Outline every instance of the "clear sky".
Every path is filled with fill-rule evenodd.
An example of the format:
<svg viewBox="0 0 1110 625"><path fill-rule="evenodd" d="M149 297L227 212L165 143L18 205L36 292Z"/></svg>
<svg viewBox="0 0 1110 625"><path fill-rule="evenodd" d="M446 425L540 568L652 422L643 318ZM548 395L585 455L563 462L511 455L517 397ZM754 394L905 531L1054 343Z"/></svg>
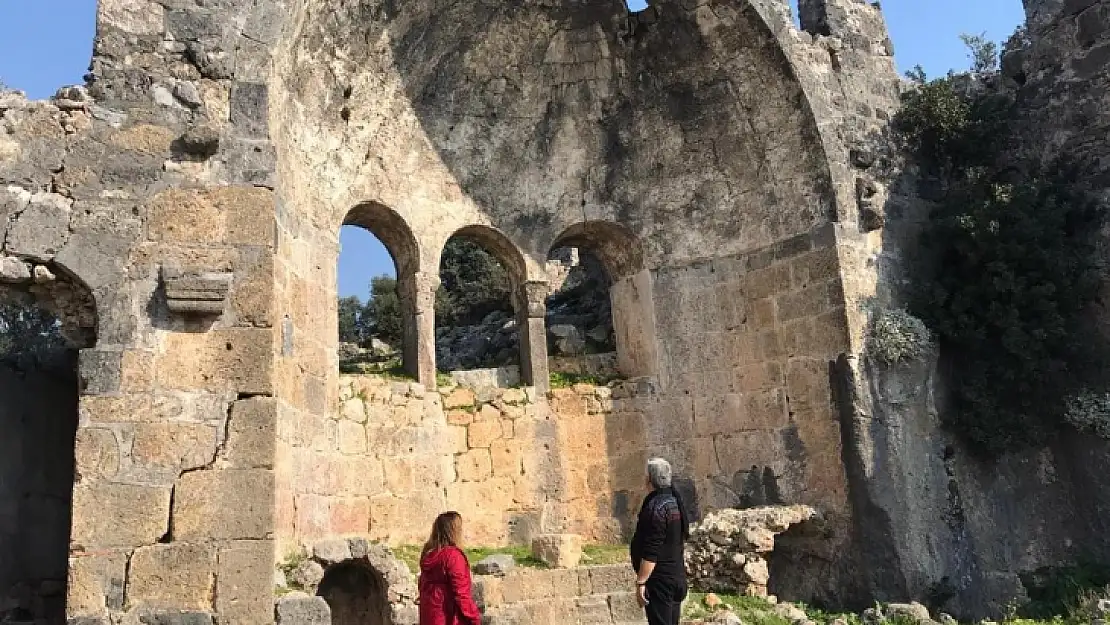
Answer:
<svg viewBox="0 0 1110 625"><path fill-rule="evenodd" d="M47 98L61 86L80 83L88 68L95 26L95 0L0 0L0 78L11 87L26 91L33 98ZM941 75L950 70L968 67L967 52L958 38L961 33L985 33L988 39L1002 43L1023 19L1021 0L884 0L883 7L894 44L899 68L904 71L920 63L930 77ZM390 258L373 236L356 228L345 228L341 234L342 253L339 268L340 294L365 296L371 276L394 271ZM645 6L644 0L629 0L631 10L638 10Z"/></svg>

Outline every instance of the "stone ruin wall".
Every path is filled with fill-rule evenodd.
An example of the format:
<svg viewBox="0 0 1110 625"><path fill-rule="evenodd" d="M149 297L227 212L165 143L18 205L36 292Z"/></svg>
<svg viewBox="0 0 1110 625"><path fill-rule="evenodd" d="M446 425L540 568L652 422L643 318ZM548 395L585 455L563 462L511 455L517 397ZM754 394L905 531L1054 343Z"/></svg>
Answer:
<svg viewBox="0 0 1110 625"><path fill-rule="evenodd" d="M1105 519L1110 502L1102 481L1110 451L1104 441L1084 435L1065 435L1040 449L1008 454L995 462L981 461L941 428L937 405L945 389L936 369L936 355L909 368L887 369L864 358L861 341L837 371L844 385L845 457L861 543L871 547L863 553L867 567L857 580L878 600L899 597L942 597L939 608L969 618L996 617L1025 595L1021 574L1107 554ZM1013 130L1013 156L1047 158L1066 153L1086 159L1093 165L1087 180L1102 197L1110 201L1107 95L1110 84L1110 3L1103 0L1032 0L1025 2L1028 43L1005 51L1000 77L986 87L1015 94L1020 122ZM879 306L901 306L908 273L905 261L914 257L920 227L931 207L914 166L892 151L888 131L857 136L852 162L871 220L871 231L840 246L846 293Z"/></svg>
<svg viewBox="0 0 1110 625"><path fill-rule="evenodd" d="M441 245L454 233L473 235L505 263L514 279L525 378L545 391L544 266L549 249L570 243L593 250L610 271L620 367L637 384L633 410L595 414L574 391L532 404L534 414L620 434L621 452L605 457L610 488L576 500L578 445L571 431L548 431L562 453L535 459L560 469L527 487L552 513L605 525L632 506L633 478L647 453L671 455L704 507L772 497L816 505L832 519L821 539L784 544L778 584L798 597L851 600L872 591L855 570L860 483L843 466L839 416L830 390L829 361L860 351L867 317L859 305L890 279L868 264L882 241L875 209L885 198L868 183L857 148L888 124L899 88L879 9L855 0L802 1L802 31L793 27L785 2L665 1L630 17L621 3L527 3L498 13L483 3L381 5L373 2L230 2L202 6L141 0L101 0L88 99L73 90L50 102L0 101L0 213L5 257L45 264L54 275L72 276L95 304L95 344L83 344L67 612L86 623L105 623L108 614L183 613L200 622L270 623L273 619L272 572L283 548L315 533L337 533L351 519L374 533L375 505L306 478L305 458L372 458L390 447L367 436L365 457L338 435L346 400L336 358L335 272L340 224L359 224L377 234L395 258L407 317L405 361L426 387L434 386L434 294ZM10 233L22 223L50 235L27 249ZM393 398L389 415L410 415L418 390ZM434 392L425 388L421 419L440 425ZM496 477L491 454L489 481L455 482L456 489L487 489ZM489 518L490 537L511 538L506 519ZM449 461L437 446L440 469L450 504ZM1103 45L1068 62L1091 64Z"/></svg>
<svg viewBox="0 0 1110 625"><path fill-rule="evenodd" d="M810 295L803 276L828 261L827 223L842 212L816 124L790 62L757 8L716 3L685 7L670 2L627 20L621 6L527 8L492 22L483 42L467 38L464 66L426 67L419 43L404 32L420 19L445 32L437 41L452 42L459 23L486 17L461 13L434 18L417 2L387 20L374 6L295 4L287 25L280 3L228 3L213 7L167 5L139 0L103 0L88 98L76 90L43 104L5 100L1 181L16 199L4 201L5 228L15 218L64 225L44 258L88 288L97 312L96 345L83 351L67 607L70 616L102 620L109 614L173 611L246 623L271 621L270 576L280 543L295 538L298 441L341 408L335 352L334 292L338 226L345 221L374 229L395 255L411 314L405 350L414 371L429 381L430 301L441 243L460 228L494 249L514 274L525 338L542 336L543 258L556 243L591 245L612 272L622 370L642 380L644 409L630 426L636 465L646 453L671 453L703 491L713 481L735 484L732 467L716 467L717 443L734 445L728 458L757 454L777 432L790 439L792 459L782 469L786 492L846 513L839 468L830 406L789 413L785 395L822 397L816 363L846 348L848 341L799 346L823 314L837 328L834 277L822 276ZM748 281L767 292L746 333L736 326L659 325L656 317L696 305L698 319L745 317L717 295ZM748 361L766 365L773 378L757 393L699 389L696 372L723 372ZM706 272L710 256L752 271L748 277L670 287L685 272ZM545 380L544 341L524 340L526 378ZM26 212L25 192L57 194L67 210ZM482 106L505 107L507 124L473 125ZM490 59L494 41L513 47L516 65ZM689 55L668 60L676 37L691 46ZM772 296L805 312L769 310ZM437 103L433 93L456 92L458 105ZM8 240L6 257L34 258ZM754 284L790 274L774 291ZM531 145L525 160L502 146ZM825 50L799 35L799 50ZM687 431L700 434L697 445L680 442ZM764 385L750 378L734 390Z"/></svg>
<svg viewBox="0 0 1110 625"><path fill-rule="evenodd" d="M436 515L451 508L464 514L468 543L478 546L529 545L536 534L574 533L593 543L607 544L619 541L629 521L626 508L616 511L615 498L628 502L642 491L643 444L636 444L642 430L644 402L634 397L634 384L613 388L582 385L540 396L532 389L471 389L460 387L427 392L421 384L390 381L379 376L357 375L339 379L341 408L333 415L321 415L321 422L301 423L295 440L285 441L293 447L293 506L278 510L280 535L293 541L279 549L284 555L331 536L364 536L394 546L422 544Z"/></svg>

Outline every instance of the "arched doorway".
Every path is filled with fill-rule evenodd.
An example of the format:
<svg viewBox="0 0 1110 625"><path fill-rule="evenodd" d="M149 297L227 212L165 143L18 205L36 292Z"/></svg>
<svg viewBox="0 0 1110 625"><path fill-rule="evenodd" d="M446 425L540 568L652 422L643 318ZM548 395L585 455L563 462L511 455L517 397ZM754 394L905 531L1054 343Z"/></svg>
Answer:
<svg viewBox="0 0 1110 625"><path fill-rule="evenodd" d="M28 277L0 284L0 622L27 621L65 623L65 602L75 465L75 452L79 415L80 378L78 372L78 350L95 345L96 314L92 296L81 283L53 265L33 265L10 257L7 264L22 263Z"/></svg>
<svg viewBox="0 0 1110 625"><path fill-rule="evenodd" d="M317 594L327 602L330 608L332 625L391 625L392 619L385 578L365 561L351 560L336 564L327 570L319 585Z"/></svg>

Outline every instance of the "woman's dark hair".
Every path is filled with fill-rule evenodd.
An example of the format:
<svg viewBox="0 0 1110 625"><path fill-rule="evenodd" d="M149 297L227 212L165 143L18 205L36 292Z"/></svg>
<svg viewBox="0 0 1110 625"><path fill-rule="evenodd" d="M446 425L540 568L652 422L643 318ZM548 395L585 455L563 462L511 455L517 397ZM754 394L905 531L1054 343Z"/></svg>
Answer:
<svg viewBox="0 0 1110 625"><path fill-rule="evenodd" d="M450 546L461 548L462 518L458 512L450 511L440 514L434 521L429 539L425 544L422 551L422 556L441 548Z"/></svg>

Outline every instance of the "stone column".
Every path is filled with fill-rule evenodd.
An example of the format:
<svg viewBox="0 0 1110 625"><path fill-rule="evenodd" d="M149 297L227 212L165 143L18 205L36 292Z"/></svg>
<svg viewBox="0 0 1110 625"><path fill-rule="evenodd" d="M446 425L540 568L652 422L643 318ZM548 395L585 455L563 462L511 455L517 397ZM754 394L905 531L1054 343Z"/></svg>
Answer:
<svg viewBox="0 0 1110 625"><path fill-rule="evenodd" d="M405 319L404 359L406 371L413 376L428 389L436 389L435 316L435 305L436 293L441 283L438 275L421 272L416 272L402 291L408 291L408 305L403 304Z"/></svg>
<svg viewBox="0 0 1110 625"><path fill-rule="evenodd" d="M544 281L527 281L518 288L515 302L521 351L520 356L521 375L524 382L533 386L540 392L548 391L550 385L545 320L546 312L546 300L550 286Z"/></svg>

